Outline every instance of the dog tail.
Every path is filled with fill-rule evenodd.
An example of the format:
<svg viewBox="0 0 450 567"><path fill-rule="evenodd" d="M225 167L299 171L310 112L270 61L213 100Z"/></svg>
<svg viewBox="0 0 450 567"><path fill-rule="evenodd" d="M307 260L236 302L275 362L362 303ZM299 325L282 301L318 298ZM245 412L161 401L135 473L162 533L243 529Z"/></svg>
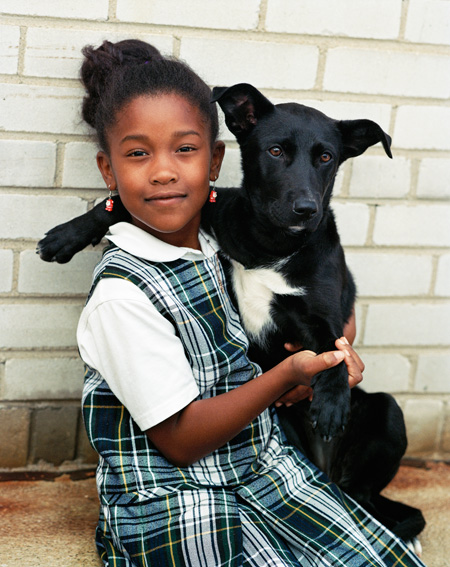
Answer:
<svg viewBox="0 0 450 567"><path fill-rule="evenodd" d="M426 523L421 511L418 509L400 502L392 500L378 494L372 498L371 503L373 508L371 511L374 516L397 536L406 541L413 540L424 528Z"/></svg>

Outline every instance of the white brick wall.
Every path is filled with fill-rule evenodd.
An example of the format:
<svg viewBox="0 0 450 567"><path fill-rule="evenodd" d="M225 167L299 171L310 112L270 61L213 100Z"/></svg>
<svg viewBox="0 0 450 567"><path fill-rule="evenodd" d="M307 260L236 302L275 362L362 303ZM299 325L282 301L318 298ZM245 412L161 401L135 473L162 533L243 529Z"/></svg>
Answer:
<svg viewBox="0 0 450 567"><path fill-rule="evenodd" d="M47 187L52 186L54 182L56 163L56 152L57 148L56 144L52 142L38 141L14 140L0 140L0 169L2 172L2 180L5 186Z"/></svg>
<svg viewBox="0 0 450 567"><path fill-rule="evenodd" d="M59 265L55 263L46 263L41 260L34 250L25 250L20 255L19 275L18 284L18 292L22 294L82 294L90 287L92 280L92 273L95 266L101 257L101 252L88 251L75 257L71 262L63 265Z"/></svg>
<svg viewBox="0 0 450 567"><path fill-rule="evenodd" d="M307 0L269 0L267 11L266 26L268 31L285 33L327 36L346 36L362 38L393 39L398 37L401 20L401 0L364 0L364 10L361 10L361 3L357 0L347 0L343 2L330 2L326 0L317 0L313 3Z"/></svg>
<svg viewBox="0 0 450 567"><path fill-rule="evenodd" d="M5 194L0 196L0 238L9 239L17 239L26 238L35 240L40 238L50 228L55 225L68 220L87 211L86 202L78 197L53 197L49 195L38 196L22 194Z"/></svg>
<svg viewBox="0 0 450 567"><path fill-rule="evenodd" d="M411 42L450 45L450 3L446 0L410 0L408 16L406 25L405 38Z"/></svg>
<svg viewBox="0 0 450 567"><path fill-rule="evenodd" d="M351 197L372 198L402 198L406 197L410 190L411 180L411 160L406 158L400 157L391 160L386 156L381 156L363 155L354 160L352 167L352 172L349 189L349 194Z"/></svg>
<svg viewBox="0 0 450 567"><path fill-rule="evenodd" d="M397 147L413 150L414 149L437 150L450 150L450 138L448 134L450 127L450 108L443 106L408 105L398 107L393 136Z"/></svg>
<svg viewBox="0 0 450 567"><path fill-rule="evenodd" d="M376 244L385 245L450 247L450 205L420 204L415 205L408 203L408 205L382 205L377 208L374 232L374 240Z"/></svg>
<svg viewBox="0 0 450 567"><path fill-rule="evenodd" d="M96 147L89 128L80 121L80 101L84 93L77 79L83 44L136 37L149 41L165 53L184 58L213 86L250 81L275 102L294 101L313 106L337 119L370 118L392 136L394 160L388 160L379 144L342 167L336 185L333 206L349 263L358 283L357 347L366 364L364 387L369 391L385 390L395 394L405 412L410 440L409 455L449 459L450 444L443 423L450 423L450 111L450 4L449 0L364 0L343 0L339 2L298 0L210 0L149 2L144 0L28 0L24 2L1 0L0 49L0 380L0 401L5 405L22 402L24 409L79 398L82 378L75 341L76 324L101 247L87 250L66 266L42 263L34 253L35 244L48 229L84 212L106 192L95 162ZM231 134L223 127L227 150L218 186L238 185L241 179L239 150Z"/></svg>
<svg viewBox="0 0 450 567"><path fill-rule="evenodd" d="M31 84L2 84L2 96L0 100L0 129L12 132L23 132L65 134L87 134L89 131L87 126L81 124L79 107L83 92L80 87L43 86Z"/></svg>
<svg viewBox="0 0 450 567"><path fill-rule="evenodd" d="M227 2L205 2L201 0L192 0L188 3L177 0L166 0L162 2L149 2L145 0L117 0L117 18L124 22L141 22L156 25L165 25L184 26L201 28L246 30L255 29L258 23L260 0L247 0L243 2L239 0L227 0Z"/></svg>
<svg viewBox="0 0 450 567"><path fill-rule="evenodd" d="M339 47L328 51L324 82L324 89L332 91L379 94L390 95L420 97L429 97L447 99L450 93L450 76L448 72L450 63L450 57L446 56L424 54L420 55L415 52L395 52L390 49L384 51L379 48L375 49Z"/></svg>
<svg viewBox="0 0 450 567"><path fill-rule="evenodd" d="M9 74L17 74L17 67L19 48L20 28L15 26L2 26L0 28L0 68L2 73Z"/></svg>
<svg viewBox="0 0 450 567"><path fill-rule="evenodd" d="M105 188L105 184L97 166L96 160L92 158L96 155L98 149L95 143L81 142L68 142L65 147L62 182L64 187L83 188L96 188L98 189Z"/></svg>
<svg viewBox="0 0 450 567"><path fill-rule="evenodd" d="M109 0L96 0L96 3L89 0L79 0L76 2L71 2L67 0L63 0L56 2L53 0L29 0L25 3L21 3L14 0L2 0L0 7L0 13L15 15L34 16L40 16L52 18L60 18L69 19L73 18L85 20L107 20Z"/></svg>
<svg viewBox="0 0 450 567"><path fill-rule="evenodd" d="M0 249L0 293L6 292L10 292L12 288L13 266L13 254L12 250Z"/></svg>
<svg viewBox="0 0 450 567"><path fill-rule="evenodd" d="M417 196L423 198L431 198L446 199L450 198L450 159L428 158L424 158L421 162L419 172L417 191Z"/></svg>
<svg viewBox="0 0 450 567"><path fill-rule="evenodd" d="M438 266L435 293L438 296L443 296L450 297L450 254L447 254L440 257Z"/></svg>
<svg viewBox="0 0 450 567"><path fill-rule="evenodd" d="M21 358L9 359L6 363L2 397L3 401L16 400L21 401L47 399L53 400L60 399L80 398L83 381L83 364L79 358Z"/></svg>
<svg viewBox="0 0 450 567"><path fill-rule="evenodd" d="M185 60L209 83L215 85L229 85L241 82L248 82L259 88L295 90L313 89L315 83L320 51L315 46L275 41L251 41L239 39L231 39L191 37L181 40L180 57Z"/></svg>
<svg viewBox="0 0 450 567"><path fill-rule="evenodd" d="M31 76L63 78L70 78L77 79L82 59L81 49L87 44L100 45L106 38L110 41L119 41L130 37L126 32L116 33L100 32L96 30L87 30L83 31L63 29L29 28L27 35L27 47L24 59L24 74ZM169 35L165 36L137 33L135 37L151 43L163 52L168 53L172 51L173 38ZM58 56L54 57L56 52Z"/></svg>
<svg viewBox="0 0 450 567"><path fill-rule="evenodd" d="M347 261L357 283L359 296L391 297L406 296L426 296L430 289L433 271L433 258L427 254L419 255L391 253L383 253L365 248L368 251L355 253L350 251L347 255ZM414 274L413 279L410 274Z"/></svg>
<svg viewBox="0 0 450 567"><path fill-rule="evenodd" d="M82 301L77 304L18 303L0 304L0 316L2 323L0 330L0 343L4 348L13 349L60 348L76 346L76 326L82 306Z"/></svg>

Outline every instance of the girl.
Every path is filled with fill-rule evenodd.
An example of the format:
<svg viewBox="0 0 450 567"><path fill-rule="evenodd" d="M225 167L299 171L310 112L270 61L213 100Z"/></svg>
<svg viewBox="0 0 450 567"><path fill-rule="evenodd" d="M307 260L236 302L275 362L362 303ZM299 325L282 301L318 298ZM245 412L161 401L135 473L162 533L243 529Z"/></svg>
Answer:
<svg viewBox="0 0 450 567"><path fill-rule="evenodd" d="M247 357L247 340L226 291L224 274L218 260L216 243L200 230L201 209L210 192L209 181L217 179L224 153L224 143L217 141L218 127L216 108L209 102L210 90L186 64L164 57L146 43L132 40L83 49L82 81L88 91L83 103L83 118L96 129L101 150L96 159L109 191L117 190L133 221L112 226L109 239L112 243L95 271L92 289L78 327L79 350L87 368L82 406L88 435L100 456L97 479L101 508L96 537L98 550L105 566L184 565L201 566L336 565L421 565L420 561L318 471L294 448L284 445L273 405L299 399L315 374L346 359L352 386L361 380L360 361L344 338L336 342L337 350L317 356L307 351L295 353L264 375Z"/></svg>

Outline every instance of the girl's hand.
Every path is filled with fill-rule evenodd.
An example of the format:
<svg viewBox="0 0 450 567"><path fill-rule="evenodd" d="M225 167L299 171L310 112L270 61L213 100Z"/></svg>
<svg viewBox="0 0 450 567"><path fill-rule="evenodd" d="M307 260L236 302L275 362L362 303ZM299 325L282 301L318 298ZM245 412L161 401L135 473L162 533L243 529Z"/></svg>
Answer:
<svg viewBox="0 0 450 567"><path fill-rule="evenodd" d="M274 403L275 407L280 407L283 405L289 407L296 403L308 398L312 400L313 391L311 387L300 385L293 388L285 394Z"/></svg>
<svg viewBox="0 0 450 567"><path fill-rule="evenodd" d="M349 386L352 388L362 381L362 373L364 369L364 365L358 354L354 350L345 337L342 337L335 342L338 351L331 352L320 355L316 355L311 351L304 351L298 354L308 353L307 357L302 362L308 375L313 367L321 367L314 375L321 371L325 370L334 366L339 363L343 359L346 363L349 376ZM290 390L275 402L275 407L279 407L283 405L289 406L302 400L308 398L312 401L313 391L309 386L299 385ZM289 350L295 350L295 345L284 345ZM326 367L322 367L325 363Z"/></svg>
<svg viewBox="0 0 450 567"><path fill-rule="evenodd" d="M358 355L345 337L340 337L342 338L336 340L335 344L340 351L345 353L345 357L344 360L347 366L349 377L349 385L351 389L363 380L362 372L364 371L365 366L361 359Z"/></svg>

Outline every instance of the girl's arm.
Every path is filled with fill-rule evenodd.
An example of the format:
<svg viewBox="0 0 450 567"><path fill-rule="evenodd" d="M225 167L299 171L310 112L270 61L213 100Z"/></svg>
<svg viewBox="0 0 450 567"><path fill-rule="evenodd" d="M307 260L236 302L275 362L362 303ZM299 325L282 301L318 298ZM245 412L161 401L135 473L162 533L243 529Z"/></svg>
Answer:
<svg viewBox="0 0 450 567"><path fill-rule="evenodd" d="M299 384L308 385L314 375L336 365L344 359L348 367L351 387L362 380L362 374L355 353L347 341L337 340L336 345L339 350L318 355L310 351L302 351L291 356L271 370L228 392L211 398L196 400L174 415L146 431L149 438L161 453L176 466L187 466L216 450L232 439L262 412L289 390Z"/></svg>

